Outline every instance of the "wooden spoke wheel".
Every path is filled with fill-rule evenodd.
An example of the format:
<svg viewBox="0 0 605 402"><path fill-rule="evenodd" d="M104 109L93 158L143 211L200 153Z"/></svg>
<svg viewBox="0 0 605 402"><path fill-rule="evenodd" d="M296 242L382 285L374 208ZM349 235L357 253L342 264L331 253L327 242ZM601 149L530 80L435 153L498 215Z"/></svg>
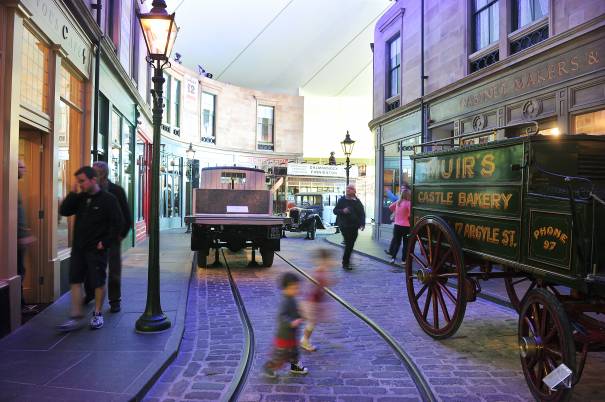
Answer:
<svg viewBox="0 0 605 402"><path fill-rule="evenodd" d="M459 327L463 319L467 301L465 294L465 267L461 248L454 232L442 218L436 217L423 217L412 229L409 236L406 257L406 283L409 300L414 316L423 330L432 337L438 339L446 338L454 334Z"/></svg>
<svg viewBox="0 0 605 402"><path fill-rule="evenodd" d="M554 294L544 288L530 290L523 302L519 317L518 331L521 362L526 381L531 392L536 399L542 402L554 402L567 401L571 395L571 389L564 388L552 392L542 379L562 363L572 370L576 370L576 358L574 342L568 317L562 305Z"/></svg>
<svg viewBox="0 0 605 402"><path fill-rule="evenodd" d="M538 288L545 288L557 296L561 294L555 286L538 281L537 278L525 276L526 277L508 278L504 279L507 294L511 303L518 313L520 310L524 299L531 290Z"/></svg>

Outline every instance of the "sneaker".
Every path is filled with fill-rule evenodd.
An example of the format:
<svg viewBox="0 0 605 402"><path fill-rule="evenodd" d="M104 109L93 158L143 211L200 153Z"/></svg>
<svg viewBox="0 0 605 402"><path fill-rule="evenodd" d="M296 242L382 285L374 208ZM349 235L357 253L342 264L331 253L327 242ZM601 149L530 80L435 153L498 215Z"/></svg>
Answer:
<svg viewBox="0 0 605 402"><path fill-rule="evenodd" d="M262 373L265 377L270 378L276 378L277 376L276 372L265 365L264 364L262 371Z"/></svg>
<svg viewBox="0 0 605 402"><path fill-rule="evenodd" d="M113 313L117 313L121 311L121 307L120 303L110 304L110 312Z"/></svg>
<svg viewBox="0 0 605 402"><path fill-rule="evenodd" d="M395 264L396 261L395 258L391 258L390 260L390 264Z"/></svg>
<svg viewBox="0 0 605 402"><path fill-rule="evenodd" d="M104 321L102 313L97 313L93 312L93 315L90 321L90 328L93 329L99 329L103 327L104 323Z"/></svg>
<svg viewBox="0 0 605 402"><path fill-rule="evenodd" d="M82 316L78 317L70 317L70 319L65 322L61 324L57 325L57 330L61 332L70 332L79 329L83 326L82 320Z"/></svg>
<svg viewBox="0 0 605 402"><path fill-rule="evenodd" d="M300 362L299 362L295 364L292 363L290 369L291 374L304 375L308 374L308 368L303 366L302 366Z"/></svg>
<svg viewBox="0 0 605 402"><path fill-rule="evenodd" d="M385 249L386 250L383 250L386 254L391 256L391 252L390 251Z"/></svg>
<svg viewBox="0 0 605 402"><path fill-rule="evenodd" d="M300 347L307 351L312 352L316 351L318 349L308 341L306 340L301 340L300 343Z"/></svg>

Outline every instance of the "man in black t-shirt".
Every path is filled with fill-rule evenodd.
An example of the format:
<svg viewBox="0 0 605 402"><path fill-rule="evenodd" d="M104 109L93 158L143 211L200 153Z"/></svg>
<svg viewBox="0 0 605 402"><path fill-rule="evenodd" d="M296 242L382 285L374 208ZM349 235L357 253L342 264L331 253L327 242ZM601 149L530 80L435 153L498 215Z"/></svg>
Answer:
<svg viewBox="0 0 605 402"><path fill-rule="evenodd" d="M59 212L64 216L75 216L69 273L69 278L71 289L71 313L68 321L58 326L60 331L69 331L79 328L82 317L82 310L81 286L86 280L90 281L94 289L95 299L95 306L90 323L91 329L100 329L103 325L103 317L101 311L104 299L108 250L111 245L115 244L123 224L123 220L118 203L115 197L102 189L97 182L96 170L89 166L84 166L75 173L77 181L61 204ZM77 193L78 184L81 191Z"/></svg>
<svg viewBox="0 0 605 402"><path fill-rule="evenodd" d="M356 196L356 189L354 185L347 185L345 196L339 199L333 211L337 215L338 223L344 239L345 247L342 263L343 268L348 270L352 269L350 265L350 257L354 247L355 242L358 236L358 229L364 230L365 226L365 211L361 202Z"/></svg>
<svg viewBox="0 0 605 402"><path fill-rule="evenodd" d="M110 312L115 313L121 311L121 274L122 270L121 257L121 245L122 241L128 234L132 225L132 217L124 189L120 186L108 180L109 170L107 163L103 161L96 161L93 165L98 177L98 182L102 189L113 195L117 199L123 219L123 224L115 244L111 245L108 251L108 281L107 285L108 291L108 299L110 307ZM86 292L85 304L93 298L93 289L88 281L85 286Z"/></svg>

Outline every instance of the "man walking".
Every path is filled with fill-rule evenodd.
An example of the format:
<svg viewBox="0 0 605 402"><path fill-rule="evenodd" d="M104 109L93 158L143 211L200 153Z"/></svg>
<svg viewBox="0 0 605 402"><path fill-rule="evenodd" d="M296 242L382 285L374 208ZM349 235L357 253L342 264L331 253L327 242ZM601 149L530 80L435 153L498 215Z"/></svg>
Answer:
<svg viewBox="0 0 605 402"><path fill-rule="evenodd" d="M364 208L361 202L356 196L356 189L354 185L347 185L345 196L339 199L333 211L337 216L339 226L343 236L345 244L345 248L343 256L342 265L344 269L351 270L350 257L354 247L355 242L357 238L359 229L364 230L365 226L365 213Z"/></svg>
<svg viewBox="0 0 605 402"><path fill-rule="evenodd" d="M109 265L108 272L108 298L110 306L110 312L115 313L121 311L121 274L122 270L121 259L121 242L127 235L132 225L132 219L125 192L122 187L110 181L108 178L109 171L107 163L102 161L97 161L92 165L98 176L98 183L103 190L111 194L117 199L123 219L123 223L117 241L109 247L108 254ZM92 299L93 290L88 281L85 286L86 290L86 297L85 302Z"/></svg>
<svg viewBox="0 0 605 402"><path fill-rule="evenodd" d="M89 280L94 289L95 306L90 323L91 329L100 329L104 323L103 317L101 312L104 299L108 250L116 242L123 225L123 221L118 203L115 197L102 189L98 184L95 170L89 166L84 166L74 173L78 183L73 185L72 191L64 198L59 211L62 216L75 216L69 273L69 277L71 289L71 309L70 320L60 325L58 329L64 331L69 331L79 328L82 311L81 284ZM76 192L79 184L81 192Z"/></svg>

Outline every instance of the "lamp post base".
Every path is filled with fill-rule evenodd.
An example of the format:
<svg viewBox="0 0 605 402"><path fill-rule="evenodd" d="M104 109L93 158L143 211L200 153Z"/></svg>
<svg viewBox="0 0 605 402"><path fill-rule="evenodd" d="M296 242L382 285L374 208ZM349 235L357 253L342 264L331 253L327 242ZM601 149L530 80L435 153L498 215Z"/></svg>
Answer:
<svg viewBox="0 0 605 402"><path fill-rule="evenodd" d="M167 316L163 313L157 314L155 315L143 313L136 322L135 328L137 332L144 333L152 333L163 332L171 327L171 323Z"/></svg>

